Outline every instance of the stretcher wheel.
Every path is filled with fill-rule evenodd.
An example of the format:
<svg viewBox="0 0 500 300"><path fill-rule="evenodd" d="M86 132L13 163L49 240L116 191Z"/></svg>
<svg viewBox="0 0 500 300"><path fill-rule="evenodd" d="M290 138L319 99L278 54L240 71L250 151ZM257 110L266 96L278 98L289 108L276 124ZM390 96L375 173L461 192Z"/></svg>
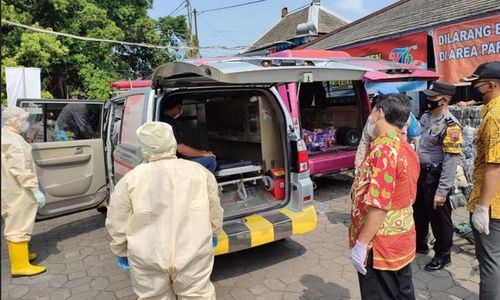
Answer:
<svg viewBox="0 0 500 300"><path fill-rule="evenodd" d="M274 188L274 180L269 176L262 176L262 180L267 191L272 191Z"/></svg>

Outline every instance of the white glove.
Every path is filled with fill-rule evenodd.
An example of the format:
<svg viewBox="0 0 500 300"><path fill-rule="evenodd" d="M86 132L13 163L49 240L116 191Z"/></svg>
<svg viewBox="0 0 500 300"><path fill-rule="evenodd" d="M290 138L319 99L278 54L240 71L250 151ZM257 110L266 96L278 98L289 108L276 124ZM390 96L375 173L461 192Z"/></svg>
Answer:
<svg viewBox="0 0 500 300"><path fill-rule="evenodd" d="M351 261L352 264L357 271L363 275L366 275L367 271L365 267L365 262L367 254L367 245L362 243L358 241L356 241L356 245L352 248L350 257Z"/></svg>
<svg viewBox="0 0 500 300"><path fill-rule="evenodd" d="M487 236L489 233L489 208L476 204L475 209L472 216L472 221L473 225L479 233L485 233Z"/></svg>
<svg viewBox="0 0 500 300"><path fill-rule="evenodd" d="M45 195L41 192L39 188L32 188L32 192L35 198L39 208L40 208L44 207L46 203L46 199Z"/></svg>

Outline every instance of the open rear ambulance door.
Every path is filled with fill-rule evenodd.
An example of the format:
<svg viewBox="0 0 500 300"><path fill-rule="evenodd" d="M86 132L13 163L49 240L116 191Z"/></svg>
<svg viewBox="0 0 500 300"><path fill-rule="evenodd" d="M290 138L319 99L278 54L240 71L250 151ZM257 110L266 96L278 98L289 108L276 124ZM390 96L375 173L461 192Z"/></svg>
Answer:
<svg viewBox="0 0 500 300"><path fill-rule="evenodd" d="M159 88L196 87L206 85L273 85L282 83L324 81L334 78L342 78L346 80L361 80L370 69L362 66L350 65L335 61L318 59L270 58L250 57L246 58L238 58L214 60L192 60L169 63L160 66L153 72L153 88Z"/></svg>
<svg viewBox="0 0 500 300"><path fill-rule="evenodd" d="M108 192L105 167L105 156L102 131L104 114L104 102L95 101L69 100L18 99L18 106L30 114L29 120L30 126L24 137L26 141L31 144L33 156L37 170L40 188L47 198L47 204L38 210L37 221L97 207L106 199Z"/></svg>

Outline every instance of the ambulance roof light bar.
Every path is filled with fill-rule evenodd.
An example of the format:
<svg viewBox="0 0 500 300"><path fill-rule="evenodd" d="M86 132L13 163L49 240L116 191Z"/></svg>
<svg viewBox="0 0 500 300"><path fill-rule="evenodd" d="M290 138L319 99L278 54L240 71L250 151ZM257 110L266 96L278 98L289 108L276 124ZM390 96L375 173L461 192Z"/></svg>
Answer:
<svg viewBox="0 0 500 300"><path fill-rule="evenodd" d="M118 81L111 83L111 88L114 90L129 90L143 88L151 87L153 81L149 80L121 80L123 81Z"/></svg>

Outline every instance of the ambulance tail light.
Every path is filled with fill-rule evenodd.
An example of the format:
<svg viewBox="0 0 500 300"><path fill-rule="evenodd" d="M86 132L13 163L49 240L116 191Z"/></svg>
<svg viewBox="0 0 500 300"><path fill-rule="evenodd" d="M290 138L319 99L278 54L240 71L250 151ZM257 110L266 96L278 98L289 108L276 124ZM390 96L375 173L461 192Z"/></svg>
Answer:
<svg viewBox="0 0 500 300"><path fill-rule="evenodd" d="M305 172L309 170L309 161L307 148L305 143L302 139L297 142L297 168L299 173L301 173Z"/></svg>

